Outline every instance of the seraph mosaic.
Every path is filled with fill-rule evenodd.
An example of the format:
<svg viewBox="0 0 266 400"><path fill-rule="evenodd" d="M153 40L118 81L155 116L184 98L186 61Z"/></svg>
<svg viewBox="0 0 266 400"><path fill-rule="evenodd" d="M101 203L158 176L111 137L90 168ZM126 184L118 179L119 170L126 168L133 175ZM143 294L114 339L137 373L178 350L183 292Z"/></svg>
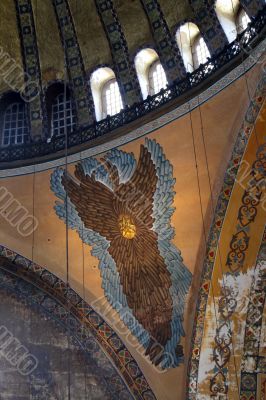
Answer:
<svg viewBox="0 0 266 400"><path fill-rule="evenodd" d="M75 177L59 167L51 175L51 189L60 200L56 202L55 209L57 216L69 225L68 227L77 231L82 241L92 247L92 255L98 258L104 292L109 303L119 313L120 317L145 350L145 354L149 357L153 364L159 366L163 369L175 367L183 360L183 351L180 341L185 334L182 323L186 296L191 282L191 274L184 264L180 252L172 242L175 232L170 220L174 211L173 205L175 180L173 176L173 167L164 155L162 147L154 140L146 139L145 144L140 146L140 154L138 163L133 154L114 149L109 152L99 161L94 158L86 158L75 166Z"/></svg>

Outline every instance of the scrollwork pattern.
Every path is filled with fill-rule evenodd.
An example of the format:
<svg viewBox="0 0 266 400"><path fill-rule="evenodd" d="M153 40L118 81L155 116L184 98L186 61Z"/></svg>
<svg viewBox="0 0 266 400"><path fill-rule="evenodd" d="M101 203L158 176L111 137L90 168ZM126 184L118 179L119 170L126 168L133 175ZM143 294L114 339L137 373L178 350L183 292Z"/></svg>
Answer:
<svg viewBox="0 0 266 400"><path fill-rule="evenodd" d="M255 221L258 213L258 207L262 199L265 182L266 169L265 156L265 151L266 143L258 148L256 155L256 159L252 165L250 173L251 178L248 183L241 200L242 203L238 211L237 224L237 231L232 237L226 263L229 269L228 275L234 278L243 267L250 241L249 232L249 225ZM210 380L210 390L212 398L219 399L228 394L228 385L227 376L228 372L227 365L229 362L232 354L233 348L231 326L231 318L237 307L237 293L235 293L228 287L226 286L221 289L221 297L218 304L219 318L218 326L214 342L213 355L213 360L215 364L214 375ZM255 338L258 334L257 324L261 323L263 307L260 301L254 293L251 297L248 310L245 344L246 357L242 362L242 369L241 378L243 382L241 389L244 394L246 390L253 388L256 396L256 385L249 384L256 379L256 371L250 371L252 365L257 366L258 360L250 360L250 354L254 353L253 357L258 357L257 353L259 344ZM253 292L256 292L256 285L260 285L261 277L253 286Z"/></svg>
<svg viewBox="0 0 266 400"><path fill-rule="evenodd" d="M262 328L263 311L265 306L266 294L265 288L266 286L266 230L265 230L257 262L251 287L247 312L244 340L244 348L241 366L241 398L249 398L246 396L252 396L255 400L257 397L257 375L260 373L265 373L266 369L262 367L263 363L265 367L266 360L265 357L260 357L260 347Z"/></svg>

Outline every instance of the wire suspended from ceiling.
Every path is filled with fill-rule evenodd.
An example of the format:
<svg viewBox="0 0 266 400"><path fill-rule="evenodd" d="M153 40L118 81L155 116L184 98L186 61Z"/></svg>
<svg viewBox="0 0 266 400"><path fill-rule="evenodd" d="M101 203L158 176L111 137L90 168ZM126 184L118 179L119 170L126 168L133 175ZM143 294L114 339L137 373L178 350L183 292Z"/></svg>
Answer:
<svg viewBox="0 0 266 400"><path fill-rule="evenodd" d="M208 183L210 192L212 215L212 221L215 215L215 210L213 194L213 190L211 182L209 163L207 153L205 137L204 137L202 113L200 101L200 95L198 95L198 107L200 118L200 128L202 141L204 149L204 153L206 168L207 169ZM197 156L195 141L194 131L191 113L190 109L190 121L192 136L193 146L193 150L197 175L197 180L200 203L201 216L202 220L203 229L205 245L205 249L207 249L207 241L208 241L204 219L203 206L202 196L200 187L200 183L198 167ZM222 263L220 247L220 239L217 243L218 261L218 267L219 267L222 280L222 288L224 295L227 299L226 308L229 313L228 298L225 281L223 268L222 267ZM240 389L238 379L236 361L235 348L232 335L231 336L231 341L232 351L234 363L234 370L238 392L238 397L240 400ZM214 308L216 324L217 333L219 328L218 318L216 308L216 304L212 279L210 279L211 291L212 300L214 304ZM190 44L192 49L190 30L190 28L188 24L189 36ZM229 319L229 332L232 333L231 321ZM226 393L226 397L228 400L228 393ZM189 106L190 108L190 101Z"/></svg>
<svg viewBox="0 0 266 400"><path fill-rule="evenodd" d="M68 137L67 122L66 113L67 91L67 82L68 78L67 67L66 51L67 51L65 40L65 32L63 32L64 61L64 127L65 149L65 173L67 176L68 170ZM66 291L68 292L70 288L69 281L69 235L68 228L69 224L68 207L68 184L66 179L65 192L65 197L66 219L66 227L65 231L66 251ZM71 400L71 387L70 364L70 336L71 334L69 318L70 316L70 312L69 297L67 292L66 298L67 302L67 357L68 377L68 381L67 390L68 400Z"/></svg>

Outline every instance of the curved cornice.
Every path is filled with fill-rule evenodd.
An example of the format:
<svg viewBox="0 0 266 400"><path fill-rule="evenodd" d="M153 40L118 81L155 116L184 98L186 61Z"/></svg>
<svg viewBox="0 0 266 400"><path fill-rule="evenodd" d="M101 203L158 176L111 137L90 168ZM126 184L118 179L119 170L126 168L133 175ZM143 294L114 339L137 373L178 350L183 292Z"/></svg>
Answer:
<svg viewBox="0 0 266 400"><path fill-rule="evenodd" d="M217 94L234 82L254 66L265 52L266 44L266 38L253 50L247 59L230 72L210 87L182 105L152 121L145 124L117 138L111 139L107 142L68 156L68 163L75 162L88 157L94 156L125 144L152 132L169 123L185 115ZM3 168L0 171L0 178L7 177L29 174L44 171L55 167L65 165L65 157L61 157L61 158L51 161L15 168Z"/></svg>
<svg viewBox="0 0 266 400"><path fill-rule="evenodd" d="M73 290L68 285L46 269L26 258L3 246L0 246L0 272L5 275L6 279L0 277L0 286L6 286L24 296L30 302L36 304L66 327L71 330L71 336L76 337L78 342L82 344L83 350L87 348L86 343L89 334L93 335L95 339L110 359L134 398L141 400L156 400L156 398L143 374L135 360L120 338L114 331L94 309ZM25 292L25 282L28 284ZM117 382L118 387L121 382ZM24 284L20 285L21 280Z"/></svg>

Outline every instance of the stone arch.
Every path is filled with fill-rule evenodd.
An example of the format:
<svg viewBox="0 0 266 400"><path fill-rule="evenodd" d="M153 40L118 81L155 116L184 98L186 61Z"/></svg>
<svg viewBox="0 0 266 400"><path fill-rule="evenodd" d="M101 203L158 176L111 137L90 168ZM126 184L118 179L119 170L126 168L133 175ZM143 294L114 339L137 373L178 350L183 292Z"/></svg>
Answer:
<svg viewBox="0 0 266 400"><path fill-rule="evenodd" d="M71 330L71 336L81 344L83 348L89 351L86 341L88 336L93 337L95 342L110 359L114 368L115 373L113 377L112 384L117 385L118 395L122 387L124 392L128 394L129 398L148 399L155 400L155 396L150 388L137 363L116 333L113 330L104 320L95 309L94 309L87 303L72 289L64 282L44 268L34 263L28 259L3 246L0 246L0 289L7 289L28 302L35 307L40 307L53 318L54 318L66 329Z"/></svg>

